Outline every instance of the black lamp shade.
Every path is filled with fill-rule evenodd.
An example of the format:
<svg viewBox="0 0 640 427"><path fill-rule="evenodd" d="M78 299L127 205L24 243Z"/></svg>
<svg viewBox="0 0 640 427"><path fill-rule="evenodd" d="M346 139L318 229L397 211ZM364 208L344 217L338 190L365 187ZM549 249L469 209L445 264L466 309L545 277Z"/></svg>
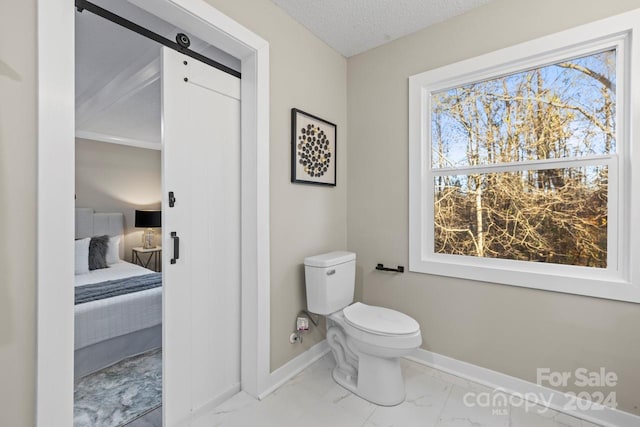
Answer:
<svg viewBox="0 0 640 427"><path fill-rule="evenodd" d="M135 228L161 228L161 210L135 210Z"/></svg>

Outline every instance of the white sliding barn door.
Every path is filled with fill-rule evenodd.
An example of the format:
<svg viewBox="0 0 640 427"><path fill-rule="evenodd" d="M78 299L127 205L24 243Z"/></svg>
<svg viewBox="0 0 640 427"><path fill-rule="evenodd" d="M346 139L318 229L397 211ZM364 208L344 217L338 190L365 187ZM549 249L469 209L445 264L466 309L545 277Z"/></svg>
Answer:
<svg viewBox="0 0 640 427"><path fill-rule="evenodd" d="M239 389L240 385L240 80L170 49L162 47L163 159L163 253L164 267L163 324L164 390L163 405L164 425L168 427L189 425L192 419ZM173 231L179 239L179 257L173 264L175 239L170 236ZM168 191L174 192L175 206L169 206Z"/></svg>

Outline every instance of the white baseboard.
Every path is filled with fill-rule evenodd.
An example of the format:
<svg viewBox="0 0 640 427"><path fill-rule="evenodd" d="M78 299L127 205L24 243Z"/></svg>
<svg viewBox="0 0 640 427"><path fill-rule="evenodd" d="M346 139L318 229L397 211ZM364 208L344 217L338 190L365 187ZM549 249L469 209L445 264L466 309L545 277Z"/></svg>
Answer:
<svg viewBox="0 0 640 427"><path fill-rule="evenodd" d="M326 340L322 340L301 354L297 356L270 374L270 385L257 397L261 400L313 363L328 353L330 349Z"/></svg>
<svg viewBox="0 0 640 427"><path fill-rule="evenodd" d="M515 394L526 399L527 396L544 396L544 400L551 403L550 408L584 420L608 427L631 427L640 426L640 417L623 411L598 405L598 410L594 409L595 404L568 396L564 393L495 371L455 359L425 350L419 348L415 353L407 357L407 359L489 387L502 389L506 393ZM591 409L578 409L592 407Z"/></svg>

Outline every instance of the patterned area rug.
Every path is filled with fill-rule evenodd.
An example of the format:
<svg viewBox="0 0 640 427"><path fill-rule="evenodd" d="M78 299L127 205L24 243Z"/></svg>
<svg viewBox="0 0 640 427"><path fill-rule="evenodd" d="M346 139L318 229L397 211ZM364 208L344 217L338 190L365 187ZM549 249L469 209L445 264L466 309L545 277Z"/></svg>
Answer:
<svg viewBox="0 0 640 427"><path fill-rule="evenodd" d="M126 359L111 366L75 381L74 427L116 427L125 425L161 405L162 395L162 353L160 348L143 354Z"/></svg>

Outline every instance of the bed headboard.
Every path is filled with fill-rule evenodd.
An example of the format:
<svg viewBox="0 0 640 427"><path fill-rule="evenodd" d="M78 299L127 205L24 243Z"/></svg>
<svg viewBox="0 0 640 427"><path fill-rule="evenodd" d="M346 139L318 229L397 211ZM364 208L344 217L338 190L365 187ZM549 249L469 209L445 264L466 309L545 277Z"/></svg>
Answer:
<svg viewBox="0 0 640 427"><path fill-rule="evenodd" d="M121 235L120 246L120 258L124 260L124 217L123 213L95 213L92 208L75 208L75 239L104 235L114 236Z"/></svg>

